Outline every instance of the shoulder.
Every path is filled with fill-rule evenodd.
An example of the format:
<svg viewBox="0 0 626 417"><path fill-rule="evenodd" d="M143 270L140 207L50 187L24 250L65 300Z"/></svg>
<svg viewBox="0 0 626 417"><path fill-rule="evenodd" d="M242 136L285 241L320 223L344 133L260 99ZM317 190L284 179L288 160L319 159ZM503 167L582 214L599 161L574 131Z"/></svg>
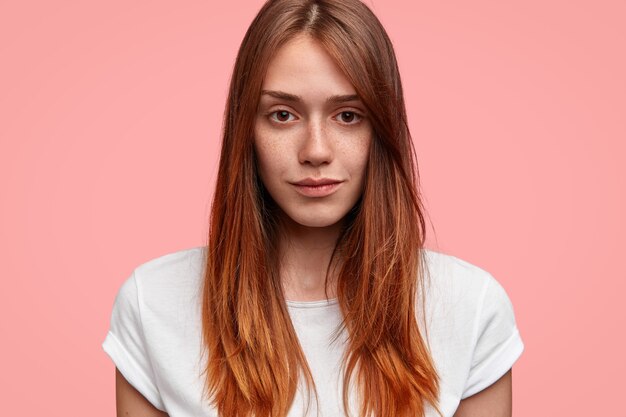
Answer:
<svg viewBox="0 0 626 417"><path fill-rule="evenodd" d="M517 327L512 303L504 288L489 271L455 256L429 250L425 250L424 257L426 268L425 280L426 296L424 301L429 319L426 325L434 359L442 376L442 389L457 398L465 398L479 391L495 381L509 369L521 354L523 350L523 344Z"/></svg>
<svg viewBox="0 0 626 417"><path fill-rule="evenodd" d="M425 286L431 290L431 298L454 305L456 309L463 313L470 310L479 313L485 313L485 308L498 308L503 314L513 315L511 300L503 286L490 272L483 268L458 257L431 250L424 250L425 267Z"/></svg>
<svg viewBox="0 0 626 417"><path fill-rule="evenodd" d="M198 246L164 254L149 260L138 265L135 269L136 275L150 276L152 280L157 280L160 278L176 275L185 274L191 272L199 271L203 265L205 250L206 246Z"/></svg>
<svg viewBox="0 0 626 417"><path fill-rule="evenodd" d="M161 255L140 264L134 269L133 274L136 285L137 296L139 304L139 308L149 313L165 315L174 313L178 310L197 304L204 270L206 246L199 246L185 249Z"/></svg>
<svg viewBox="0 0 626 417"><path fill-rule="evenodd" d="M205 253L206 247L200 246L185 249L161 255L140 264L135 268L133 272L139 288L154 289L170 289L195 283L202 274L204 266Z"/></svg>
<svg viewBox="0 0 626 417"><path fill-rule="evenodd" d="M430 288L434 296L445 296L450 301L456 303L474 304L482 302L481 298L485 296L488 288L491 286L501 286L491 273L481 267L455 256L432 250L426 249L423 254L425 267L424 272L425 285Z"/></svg>
<svg viewBox="0 0 626 417"><path fill-rule="evenodd" d="M165 254L139 264L121 286L113 306L109 331L102 346L126 380L134 387L159 410L165 410L162 395L167 389L170 380L180 377L181 372L193 373L187 362L178 360L178 357L186 358L198 356L195 341L200 340L198 305L204 261L204 247L196 247ZM172 357L171 352L181 352L176 358Z"/></svg>
<svg viewBox="0 0 626 417"><path fill-rule="evenodd" d="M425 302L430 305L433 314L439 313L440 319L450 315L457 316L457 320L462 322L471 317L475 320L486 320L489 313L496 313L505 318L514 319L513 307L510 299L502 284L488 271L481 267L455 256L431 250L424 250L424 284L427 296Z"/></svg>

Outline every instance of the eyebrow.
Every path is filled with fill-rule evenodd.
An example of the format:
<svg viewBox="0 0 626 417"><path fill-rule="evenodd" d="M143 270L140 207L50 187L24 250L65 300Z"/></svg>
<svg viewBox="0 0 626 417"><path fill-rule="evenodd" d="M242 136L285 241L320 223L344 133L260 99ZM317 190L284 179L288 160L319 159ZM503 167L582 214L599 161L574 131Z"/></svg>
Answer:
<svg viewBox="0 0 626 417"><path fill-rule="evenodd" d="M262 90L261 94L269 96L287 101L299 103L303 101L300 96L280 91L270 90ZM326 103L329 104L336 104L348 102L353 101L360 101L359 95L355 94L349 94L347 95L334 95L327 98Z"/></svg>

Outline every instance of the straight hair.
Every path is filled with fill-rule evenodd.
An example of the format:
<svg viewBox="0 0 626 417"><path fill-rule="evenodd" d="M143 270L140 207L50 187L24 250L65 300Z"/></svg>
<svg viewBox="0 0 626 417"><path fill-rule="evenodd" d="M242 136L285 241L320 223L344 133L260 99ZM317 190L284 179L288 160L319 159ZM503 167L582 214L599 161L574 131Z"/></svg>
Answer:
<svg viewBox="0 0 626 417"><path fill-rule="evenodd" d="M202 352L208 356L203 372L205 396L223 416L285 417L289 411L301 377L309 393L317 394L313 377L291 321L279 274L277 239L280 227L275 204L259 179L254 145L254 125L264 77L269 63L280 47L298 35L310 36L322 45L354 87L368 113L374 133L369 155L363 194L346 218L331 260L339 257L341 261L337 278L337 298L344 319L335 335L346 330L348 337L344 357L342 398L345 410L349 414L350 387L355 386L360 405L359 416L424 417L426 402L438 410L439 378L417 321L418 295L426 277L424 254L425 216L418 188L418 175L415 151L409 130L399 72L392 44L380 22L366 5L357 0L270 0L265 3L249 27L238 52L231 80L225 112L217 182L210 215L208 245L202 292Z"/></svg>

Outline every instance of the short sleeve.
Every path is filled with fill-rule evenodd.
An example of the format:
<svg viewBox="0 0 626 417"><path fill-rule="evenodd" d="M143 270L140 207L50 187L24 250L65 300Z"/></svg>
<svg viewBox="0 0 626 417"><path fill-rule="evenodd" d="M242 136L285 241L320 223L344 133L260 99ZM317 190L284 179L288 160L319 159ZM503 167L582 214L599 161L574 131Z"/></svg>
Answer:
<svg viewBox="0 0 626 417"><path fill-rule="evenodd" d="M151 403L160 410L165 411L155 380L153 371L146 345L139 306L139 297L135 271L122 285L115 299L112 311L109 330L103 343L102 347L128 382L134 387Z"/></svg>
<svg viewBox="0 0 626 417"><path fill-rule="evenodd" d="M488 275L480 306L476 318L474 334L474 348L469 375L461 399L466 398L479 392L494 383L508 371L522 354L524 347L516 322L512 304L504 289L493 276Z"/></svg>

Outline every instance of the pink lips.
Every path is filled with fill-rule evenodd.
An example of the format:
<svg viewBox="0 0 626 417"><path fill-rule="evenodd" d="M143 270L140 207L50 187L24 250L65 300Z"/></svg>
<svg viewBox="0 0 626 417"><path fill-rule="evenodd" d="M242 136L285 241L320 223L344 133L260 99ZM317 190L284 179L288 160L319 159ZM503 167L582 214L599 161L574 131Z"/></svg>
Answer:
<svg viewBox="0 0 626 417"><path fill-rule="evenodd" d="M307 178L292 184L300 194L309 197L325 197L335 192L339 187L343 181L334 179L326 178L317 179L311 178Z"/></svg>

